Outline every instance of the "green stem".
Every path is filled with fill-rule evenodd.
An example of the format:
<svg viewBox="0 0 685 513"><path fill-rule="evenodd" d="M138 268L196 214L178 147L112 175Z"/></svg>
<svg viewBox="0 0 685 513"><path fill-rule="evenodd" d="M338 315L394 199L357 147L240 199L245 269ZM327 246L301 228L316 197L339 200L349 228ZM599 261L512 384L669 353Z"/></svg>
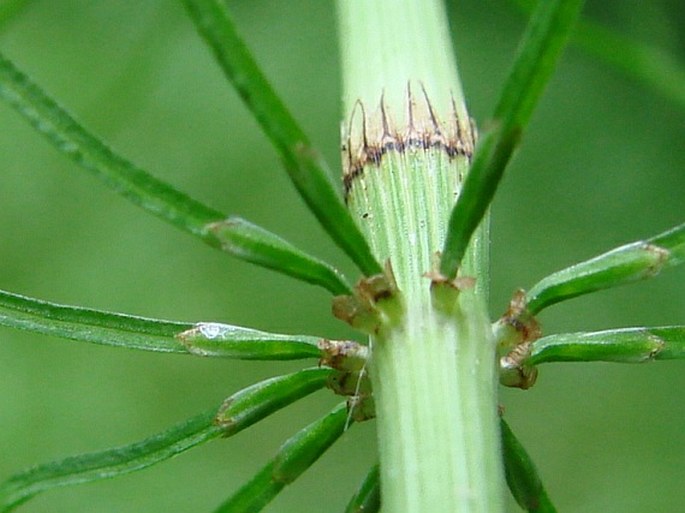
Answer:
<svg viewBox="0 0 685 513"><path fill-rule="evenodd" d="M345 513L377 513L380 509L381 500L380 495L380 474L379 465L375 464L370 470L359 488L347 506Z"/></svg>
<svg viewBox="0 0 685 513"><path fill-rule="evenodd" d="M616 248L610 251L547 276L533 286L526 295L526 307L529 314L536 315L545 308L559 302L596 291L629 283L655 276L664 269L685 263L685 223L645 240L632 243Z"/></svg>
<svg viewBox="0 0 685 513"><path fill-rule="evenodd" d="M275 457L268 463L247 483L216 509L214 513L252 513L260 511L280 493L285 487L293 482L317 460L345 431L349 419L346 404L341 403L325 416L308 425L285 442Z"/></svg>
<svg viewBox="0 0 685 513"><path fill-rule="evenodd" d="M313 368L265 380L239 391L226 399L220 408L215 408L144 440L125 446L68 458L37 466L13 476L0 485L0 513L9 512L38 493L54 488L75 485L122 475L143 469L168 459L219 436L232 436L249 427L255 423L324 386L330 374L331 369Z"/></svg>
<svg viewBox="0 0 685 513"><path fill-rule="evenodd" d="M219 0L182 0L201 35L213 50L218 63L279 153L292 182L309 208L332 239L357 265L365 275L378 274L382 270L373 257L366 242L350 217L332 184L324 161L314 149L300 127L270 85L237 32L236 28L223 1Z"/></svg>
<svg viewBox="0 0 685 513"><path fill-rule="evenodd" d="M519 46L518 52L495 109L491 129L481 140L474 156L470 172L457 202L450 216L449 229L441 257L440 273L453 280L468 248L472 235L485 215L506 167L520 141L522 134L543 91L552 74L574 24L585 0L548 0L538 3Z"/></svg>
<svg viewBox="0 0 685 513"><path fill-rule="evenodd" d="M163 432L136 443L103 451L70 457L34 467L11 477L0 485L0 513L8 513L38 494L51 489L85 483L135 472L166 460L198 445L219 437L222 433L222 428L213 423L216 408L170 428Z"/></svg>
<svg viewBox="0 0 685 513"><path fill-rule="evenodd" d="M533 342L529 355L522 364L532 366L547 362L596 361L627 363L641 363L656 360L681 359L685 358L685 326L667 326L663 327L628 328L591 332L558 334L544 337Z"/></svg>
<svg viewBox="0 0 685 513"><path fill-rule="evenodd" d="M509 488L517 503L526 511L530 513L556 513L556 509L552 503L543 485L532 460L507 423L502 418L501 426L505 472Z"/></svg>
<svg viewBox="0 0 685 513"><path fill-rule="evenodd" d="M641 84L652 92L659 94L685 109L685 67L677 57L666 50L646 41L638 41L613 29L587 19L580 19L570 43L582 49L620 72L625 76ZM533 0L512 0L522 12L530 13L535 5Z"/></svg>
<svg viewBox="0 0 685 513"><path fill-rule="evenodd" d="M65 154L116 192L148 212L200 238L212 246L217 247L236 257L277 271L304 281L322 286L335 294L343 293L349 288L340 274L328 265L304 253L282 239L257 226L237 218L226 219L223 214L189 197L115 153L79 123L0 53L0 100L6 101L59 151ZM328 202L323 195L321 201ZM343 205L335 196L334 200Z"/></svg>
<svg viewBox="0 0 685 513"><path fill-rule="evenodd" d="M473 136L451 51L444 10L441 1L407 0L391 2L369 0L362 2L339 1L345 98L344 175L348 205L369 240L376 259L390 262L400 292L388 303L377 305L387 315L372 339L371 374L377 413L383 509L386 513L432 512L495 513L502 511L503 472L500 458L494 370L495 353L484 309L485 253L479 237L468 251L466 275L476 278L478 287L464 292L445 309L430 296L431 281L423 276L434 269L435 254L442 246L450 212L462 183L473 148Z"/></svg>

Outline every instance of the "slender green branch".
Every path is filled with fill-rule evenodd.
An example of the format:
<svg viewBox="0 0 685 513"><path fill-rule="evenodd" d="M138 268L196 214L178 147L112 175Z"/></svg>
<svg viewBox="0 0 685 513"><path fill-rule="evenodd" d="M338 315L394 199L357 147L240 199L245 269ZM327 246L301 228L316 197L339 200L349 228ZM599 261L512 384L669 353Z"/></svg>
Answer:
<svg viewBox="0 0 685 513"><path fill-rule="evenodd" d="M301 280L320 285L335 294L344 293L349 288L337 271L320 261L304 253L278 237L263 229L242 220L230 219L226 222L223 214L181 193L115 153L82 126L9 61L0 55L0 96L21 114L60 151L66 154L112 189L133 203L179 228L196 236L215 247L219 247L233 256L277 271Z"/></svg>
<svg viewBox="0 0 685 513"><path fill-rule="evenodd" d="M625 245L593 258L557 272L543 279L533 286L526 295L527 309L530 314L534 315L547 307L559 302L592 292L629 283L654 276L662 270L685 262L685 223L649 239Z"/></svg>
<svg viewBox="0 0 685 513"><path fill-rule="evenodd" d="M178 334L177 338L182 342L190 353L201 356L221 357L254 360L286 360L308 358L319 358L323 355L318 344L321 339L317 337L301 335L290 335L270 333L231 325L216 323L198 323L193 328Z"/></svg>
<svg viewBox="0 0 685 513"><path fill-rule="evenodd" d="M301 251L286 241L262 228L237 217L231 217L223 221L211 224L208 229L220 242L223 250L246 261L282 272L303 281L309 282L323 287L335 295L351 294L351 289L340 272L327 264Z"/></svg>
<svg viewBox="0 0 685 513"><path fill-rule="evenodd" d="M523 361L523 365L534 366L546 362L591 361L599 361L625 363L640 363L654 360L685 359L685 326L670 326L668 327L640 328L629 328L592 332L559 334L542 337L532 343L530 355Z"/></svg>
<svg viewBox="0 0 685 513"><path fill-rule="evenodd" d="M599 58L626 76L635 80L655 92L685 108L685 66L672 55L663 49L644 42L637 41L600 24L584 19L580 19L571 38L570 43ZM530 1L513 0L515 4L524 12L529 13L534 5Z"/></svg>
<svg viewBox="0 0 685 513"><path fill-rule="evenodd" d="M167 184L155 178L125 159L117 155L98 139L83 128L72 117L8 60L0 54L0 96L24 117L60 151L66 154L117 192L139 206L178 227L212 243L211 236L207 234L205 227L208 223L224 219L222 214L177 191Z"/></svg>
<svg viewBox="0 0 685 513"><path fill-rule="evenodd" d="M376 464L370 470L356 493L347 506L345 513L377 513L380 509L381 505L380 486L380 473L378 464Z"/></svg>
<svg viewBox="0 0 685 513"><path fill-rule="evenodd" d="M685 66L667 52L655 46L636 41L613 31L601 25L587 21L581 21L571 41L587 52L593 54L620 71L625 75L634 79L685 109Z"/></svg>
<svg viewBox="0 0 685 513"><path fill-rule="evenodd" d="M493 117L493 129L487 133L477 146L471 168L459 197L451 213L447 235L443 248L440 269L441 274L449 279L454 278L473 234L485 214L506 167L515 149L535 107L555 67L583 4L583 0L549 0L538 4L525 33L512 69L505 83Z"/></svg>
<svg viewBox="0 0 685 513"><path fill-rule="evenodd" d="M231 436L237 433L307 395L324 387L333 373L332 369L315 367L301 370L293 373L264 380L237 392L224 401L215 416L215 424L221 427L223 436Z"/></svg>
<svg viewBox="0 0 685 513"><path fill-rule="evenodd" d="M511 155L517 144L520 135L518 131L512 131L504 134L500 128L486 134L477 145L472 164L459 197L450 215L447 234L443 248L440 265L440 272L444 277L451 279L455 277L473 234L485 214L495 192L497 186Z"/></svg>
<svg viewBox="0 0 685 513"><path fill-rule="evenodd" d="M12 477L0 486L0 513L8 512L40 492L59 487L84 483L116 476L140 470L170 458L193 447L217 437L222 433L221 428L213 424L213 420L216 410L212 410L177 425L166 431L138 443L114 449L69 458L35 467Z"/></svg>
<svg viewBox="0 0 685 513"><path fill-rule="evenodd" d="M307 426L287 441L281 448L276 456L246 484L218 508L214 513L255 513L262 510L285 486L293 482L321 456L343 433L347 423L348 417L346 405L342 403L327 415Z"/></svg>
<svg viewBox="0 0 685 513"><path fill-rule="evenodd" d="M74 340L148 351L179 353L187 354L188 350L175 338L177 334L193 327L193 324L151 319L78 307L62 305L35 299L0 290L0 325Z"/></svg>
<svg viewBox="0 0 685 513"><path fill-rule="evenodd" d="M146 318L79 307L56 304L6 292L0 290L0 325L74 340L147 351L188 354L257 360L276 360L306 358L322 358L324 354L319 347L320 338L311 336L275 334L231 325L215 323L186 323Z"/></svg>
<svg viewBox="0 0 685 513"><path fill-rule="evenodd" d="M538 4L532 15L521 43L511 71L504 85L494 112L494 120L523 129L527 124L538 101L554 70L584 3L582 0L555 0Z"/></svg>
<svg viewBox="0 0 685 513"><path fill-rule="evenodd" d="M225 5L220 0L183 0L199 32L212 49L222 69L279 153L292 182L305 202L327 232L366 275L380 274L381 268L374 258L368 245L333 186L324 161L315 151L302 130L274 91L254 60L238 33Z"/></svg>
<svg viewBox="0 0 685 513"><path fill-rule="evenodd" d="M545 490L532 460L506 422L502 418L501 426L505 473L507 483L517 503L526 511L532 513L556 513L556 509L551 502Z"/></svg>
<svg viewBox="0 0 685 513"><path fill-rule="evenodd" d="M172 457L219 436L232 436L286 406L323 387L332 371L328 369L313 368L263 381L238 392L224 401L223 406L192 418L150 438L130 445L94 453L71 457L35 467L12 477L0 485L0 513L8 512L37 494L53 488L79 484L114 477L143 469Z"/></svg>

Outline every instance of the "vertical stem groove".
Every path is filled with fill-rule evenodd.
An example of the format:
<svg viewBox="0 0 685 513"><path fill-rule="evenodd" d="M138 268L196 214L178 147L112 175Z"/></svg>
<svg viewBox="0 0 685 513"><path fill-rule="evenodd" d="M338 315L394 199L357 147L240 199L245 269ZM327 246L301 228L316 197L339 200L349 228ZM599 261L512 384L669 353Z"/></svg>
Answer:
<svg viewBox="0 0 685 513"><path fill-rule="evenodd" d="M360 2L338 1L341 30L344 86L343 161L347 205L370 243L374 256L381 261L390 260L404 305L404 314L396 323L383 325L372 339L371 375L377 412L383 510L387 513L501 513L503 476L500 454L496 394L495 350L484 306L487 259L482 233L469 250L463 271L476 279L477 287L461 292L454 308L448 314L434 306L426 273L435 269L435 254L443 245L449 214L460 191L473 152L474 134L464 103L449 40L443 5L437 0L367 0Z"/></svg>

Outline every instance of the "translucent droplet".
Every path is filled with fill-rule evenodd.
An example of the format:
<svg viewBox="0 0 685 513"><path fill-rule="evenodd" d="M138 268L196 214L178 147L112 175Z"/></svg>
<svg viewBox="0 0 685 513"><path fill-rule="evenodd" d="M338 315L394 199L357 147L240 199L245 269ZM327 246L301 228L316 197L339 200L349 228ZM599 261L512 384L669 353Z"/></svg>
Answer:
<svg viewBox="0 0 685 513"><path fill-rule="evenodd" d="M214 339L222 336L227 331L227 327L221 324L217 323L202 323L197 325L197 327L203 336L208 339Z"/></svg>

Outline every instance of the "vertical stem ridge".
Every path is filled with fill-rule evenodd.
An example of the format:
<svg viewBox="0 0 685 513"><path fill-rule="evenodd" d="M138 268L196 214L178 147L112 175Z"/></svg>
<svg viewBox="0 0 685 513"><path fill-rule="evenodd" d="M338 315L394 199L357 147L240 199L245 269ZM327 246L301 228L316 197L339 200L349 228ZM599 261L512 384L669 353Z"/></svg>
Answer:
<svg viewBox="0 0 685 513"><path fill-rule="evenodd" d="M371 374L377 413L383 510L387 513L501 513L504 481L500 455L496 393L495 348L485 310L487 250L483 231L469 250L465 272L477 279L477 287L461 292L453 311L448 313L433 306L427 273L435 270L435 253L442 248L450 213L467 172L474 145L473 130L466 111L449 42L444 8L439 0L367 0L360 2L338 1L342 36L344 89L343 168L347 204L379 261L390 260L402 298L405 313L397 320L382 325L371 341Z"/></svg>

